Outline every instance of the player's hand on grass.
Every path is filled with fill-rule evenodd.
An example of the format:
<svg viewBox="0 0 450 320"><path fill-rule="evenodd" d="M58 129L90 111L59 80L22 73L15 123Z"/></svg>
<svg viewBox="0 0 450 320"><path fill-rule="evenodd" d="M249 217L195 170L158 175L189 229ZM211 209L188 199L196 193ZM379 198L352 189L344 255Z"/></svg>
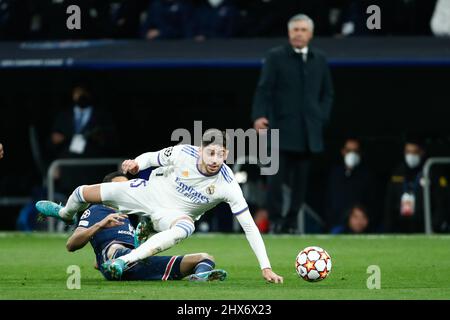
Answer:
<svg viewBox="0 0 450 320"><path fill-rule="evenodd" d="M283 283L283 277L280 276L273 272L272 269L268 268L266 268L262 270L262 273L265 280L272 283Z"/></svg>
<svg viewBox="0 0 450 320"><path fill-rule="evenodd" d="M103 228L107 228L116 227L124 224L123 220L128 217L126 216L128 215L117 213L112 213L114 214L110 214L98 223L100 228L105 229Z"/></svg>
<svg viewBox="0 0 450 320"><path fill-rule="evenodd" d="M125 175L128 172L134 175L138 173L139 171L139 167L138 163L134 160L125 160L122 164L122 170Z"/></svg>

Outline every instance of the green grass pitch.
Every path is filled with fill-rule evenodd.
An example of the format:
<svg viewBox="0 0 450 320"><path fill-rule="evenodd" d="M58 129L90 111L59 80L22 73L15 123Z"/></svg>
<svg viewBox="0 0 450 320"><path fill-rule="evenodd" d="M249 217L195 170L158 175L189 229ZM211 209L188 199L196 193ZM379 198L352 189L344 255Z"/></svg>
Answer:
<svg viewBox="0 0 450 320"><path fill-rule="evenodd" d="M258 300L265 299L429 299L450 299L450 236L300 236L264 236L265 241L274 271L284 276L284 285L267 284L262 278L255 257L243 235L201 234L195 235L165 253L170 254L179 254L199 252L207 252L215 256L217 267L228 270L229 276L225 282L192 283L185 280L161 282L111 282L104 280L100 273L93 268L94 256L90 245L75 253L70 253L65 250L66 235L0 233L0 299L175 299L179 300L218 299ZM308 283L297 276L294 269L294 260L300 250L309 245L321 246L329 252L332 258L333 268L329 277L322 282ZM81 290L68 290L66 284L68 275L66 271L69 265L79 265L81 270ZM366 268L371 265L378 265L381 270L381 289L368 290L366 284L369 275Z"/></svg>

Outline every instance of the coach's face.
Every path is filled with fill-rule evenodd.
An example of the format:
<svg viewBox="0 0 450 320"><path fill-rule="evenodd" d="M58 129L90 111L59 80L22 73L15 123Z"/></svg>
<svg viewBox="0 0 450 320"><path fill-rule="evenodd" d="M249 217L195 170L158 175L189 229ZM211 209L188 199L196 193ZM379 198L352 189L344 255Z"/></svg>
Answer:
<svg viewBox="0 0 450 320"><path fill-rule="evenodd" d="M288 32L290 44L295 48L300 48L307 47L313 36L313 32L310 25L307 21L295 21L290 24Z"/></svg>
<svg viewBox="0 0 450 320"><path fill-rule="evenodd" d="M218 172L226 159L228 155L228 151L223 146L217 145L209 145L201 148L201 164L207 174L214 174Z"/></svg>

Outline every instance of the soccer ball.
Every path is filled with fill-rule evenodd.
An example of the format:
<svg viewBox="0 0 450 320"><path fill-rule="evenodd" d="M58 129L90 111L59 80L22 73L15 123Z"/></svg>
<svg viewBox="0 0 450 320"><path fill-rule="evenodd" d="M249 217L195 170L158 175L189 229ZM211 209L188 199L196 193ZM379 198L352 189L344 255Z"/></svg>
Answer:
<svg viewBox="0 0 450 320"><path fill-rule="evenodd" d="M305 280L310 282L323 280L328 276L331 271L332 264L330 255L323 249L316 246L304 248L296 257L295 265L296 271L299 276Z"/></svg>

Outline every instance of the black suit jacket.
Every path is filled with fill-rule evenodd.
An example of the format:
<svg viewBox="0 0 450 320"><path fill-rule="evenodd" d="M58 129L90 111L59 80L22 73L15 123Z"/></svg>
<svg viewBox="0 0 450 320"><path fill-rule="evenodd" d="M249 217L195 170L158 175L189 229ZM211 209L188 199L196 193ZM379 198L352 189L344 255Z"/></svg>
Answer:
<svg viewBox="0 0 450 320"><path fill-rule="evenodd" d="M354 205L362 205L368 210L369 222L374 223L375 218L374 214L376 201L375 195L374 180L372 173L362 164L358 165L347 176L345 165L341 164L332 167L328 180L326 196L326 221L329 227L334 227L340 224L346 224L348 219L348 212Z"/></svg>
<svg viewBox="0 0 450 320"><path fill-rule="evenodd" d="M57 115L53 127L53 132L59 132L65 136L64 142L60 145L52 147L55 157L60 158L85 157L98 157L110 155L114 150L116 139L115 127L109 114L100 109L94 107L91 116L89 120L81 132L84 136L87 142L85 152L81 155L72 153L69 149L71 141L75 133L75 126L73 108L68 108Z"/></svg>
<svg viewBox="0 0 450 320"><path fill-rule="evenodd" d="M307 62L303 62L302 55L296 53L291 46L289 44L271 49L265 59L253 102L252 121L264 116L269 119L271 129L280 129L280 149L299 152L323 152L323 125L328 121L333 101L333 88L331 74L324 54L313 48L309 47Z"/></svg>

